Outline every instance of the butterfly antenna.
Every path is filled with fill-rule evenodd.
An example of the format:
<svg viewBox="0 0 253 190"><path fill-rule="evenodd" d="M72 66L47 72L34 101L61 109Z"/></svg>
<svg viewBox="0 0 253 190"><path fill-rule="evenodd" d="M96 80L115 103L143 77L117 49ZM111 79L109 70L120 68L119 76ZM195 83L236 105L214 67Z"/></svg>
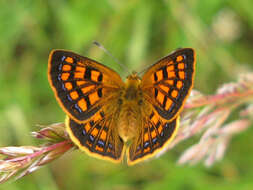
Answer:
<svg viewBox="0 0 253 190"><path fill-rule="evenodd" d="M95 41L92 43L101 49L114 60L114 62L118 64L129 74L130 74L128 68L126 66L121 63L120 62L120 61L116 58L105 48L104 47L104 46L99 43L100 42Z"/></svg>
<svg viewBox="0 0 253 190"><path fill-rule="evenodd" d="M142 70L143 71L138 72L139 77L140 76L149 69L152 64L147 66Z"/></svg>

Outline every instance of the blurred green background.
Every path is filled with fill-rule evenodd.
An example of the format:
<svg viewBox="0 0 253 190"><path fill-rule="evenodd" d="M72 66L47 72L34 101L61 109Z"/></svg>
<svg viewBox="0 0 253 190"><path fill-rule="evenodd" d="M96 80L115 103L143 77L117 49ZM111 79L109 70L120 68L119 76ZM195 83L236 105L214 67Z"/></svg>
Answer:
<svg viewBox="0 0 253 190"><path fill-rule="evenodd" d="M210 1L196 0L173 1L165 0L148 1L140 0L99 0L72 1L62 0L0 0L0 146L23 145L34 145L40 143L30 137L30 132L38 129L37 124L49 124L64 121L64 114L56 101L47 79L47 61L50 50L58 48L68 49L96 60L114 69L123 77L127 74L109 57L100 49L91 44L95 40L102 44L130 70L140 71L146 66L151 64L179 47L193 47L197 53L197 67L195 88L204 93L213 93L221 84L236 80L236 75L253 69L253 1L249 0L240 1L236 0L214 0ZM224 159L210 168L205 168L201 163L194 166L178 166L176 162L183 150L198 140L198 138L182 143L175 148L158 159L131 167L120 165L115 165L89 157L79 151L69 153L38 171L15 182L0 185L0 189L16 190L23 189L31 190L86 189L112 190L159 189L241 189L245 190L253 189L253 148L252 127L234 138L226 154Z"/></svg>

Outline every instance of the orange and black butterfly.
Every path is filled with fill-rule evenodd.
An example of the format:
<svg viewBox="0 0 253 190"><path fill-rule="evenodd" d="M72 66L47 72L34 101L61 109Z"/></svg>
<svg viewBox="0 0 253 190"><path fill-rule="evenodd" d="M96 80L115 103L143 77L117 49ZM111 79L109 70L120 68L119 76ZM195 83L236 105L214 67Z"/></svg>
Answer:
<svg viewBox="0 0 253 190"><path fill-rule="evenodd" d="M67 115L66 124L67 130L72 141L82 150L89 154L89 155L114 162L121 162L126 154L128 165L132 165L152 157L166 148L175 135L179 125L179 114L183 107L186 99L190 92L193 85L194 72L196 59L194 50L190 48L185 48L178 50L163 58L149 68L141 79L136 73L127 76L125 83L116 72L109 68L95 61L72 52L63 50L54 50L50 53L49 60L48 77L52 88L59 103Z"/></svg>

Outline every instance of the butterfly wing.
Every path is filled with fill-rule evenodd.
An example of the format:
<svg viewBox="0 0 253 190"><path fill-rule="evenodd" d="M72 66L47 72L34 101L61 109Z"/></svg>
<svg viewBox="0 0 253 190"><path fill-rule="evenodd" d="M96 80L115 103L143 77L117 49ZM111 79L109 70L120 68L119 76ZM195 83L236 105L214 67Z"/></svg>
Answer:
<svg viewBox="0 0 253 190"><path fill-rule="evenodd" d="M180 49L165 57L149 68L147 72L143 75L142 86L146 100L150 102L161 117L167 120L172 120L176 118L182 108L187 97L188 96L193 85L193 81L196 61L195 54L194 50L190 48L183 48L185 49Z"/></svg>
<svg viewBox="0 0 253 190"><path fill-rule="evenodd" d="M119 88L124 85L124 84L119 75L114 71L101 64L100 64L95 61L90 59L68 51L62 50L53 50L50 54L48 64L49 67L48 72L48 76L50 84L60 105L70 118L74 120L79 123L84 121L88 119L101 109L101 108L107 101L113 97Z"/></svg>
<svg viewBox="0 0 253 190"><path fill-rule="evenodd" d="M128 149L127 152L127 159L128 165L133 165L137 163L150 158L156 155L166 149L168 145L171 141L175 135L179 125L179 117L176 118L170 121L166 121L161 118L157 113L153 112L152 111L151 115L143 120L143 131L139 138L134 141Z"/></svg>
<svg viewBox="0 0 253 190"><path fill-rule="evenodd" d="M117 134L113 115L115 112L113 108L114 102L118 94L120 89L124 84L119 75L114 71L93 60L65 50L53 50L50 54L48 63L49 65L48 76L50 84L59 103L68 116L66 120L66 127L72 141L82 150L92 156L116 162L121 160L124 151L124 144Z"/></svg>
<svg viewBox="0 0 253 190"><path fill-rule="evenodd" d="M187 48L178 50L157 62L156 64L152 65L144 75L142 81L141 88L145 102L147 106L142 107L142 113L144 113L150 105L152 112L149 114L142 114L142 127L141 133L138 138L134 139L133 142L127 151L128 156L128 164L132 165L146 159L150 158L164 151L175 135L179 124L179 114L192 87L195 67L195 54L193 49Z"/></svg>
<svg viewBox="0 0 253 190"><path fill-rule="evenodd" d="M94 157L100 158L105 160L109 160L113 162L120 162L122 159L124 151L124 145L122 141L114 130L116 129L112 120L105 115L103 111L99 111L88 121L80 124L71 119L72 118L67 117L66 122L67 130L72 140L80 149L84 151L88 154Z"/></svg>

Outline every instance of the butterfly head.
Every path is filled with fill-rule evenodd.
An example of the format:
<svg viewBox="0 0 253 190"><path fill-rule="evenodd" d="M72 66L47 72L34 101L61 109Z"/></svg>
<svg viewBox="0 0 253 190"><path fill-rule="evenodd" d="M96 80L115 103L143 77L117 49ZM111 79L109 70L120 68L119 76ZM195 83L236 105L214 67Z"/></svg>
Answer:
<svg viewBox="0 0 253 190"><path fill-rule="evenodd" d="M138 73L134 72L126 78L125 87L125 95L126 99L136 99L136 95L138 92L140 88L141 80L141 78L136 74Z"/></svg>
<svg viewBox="0 0 253 190"><path fill-rule="evenodd" d="M131 75L127 76L126 83L140 83L141 82L141 78L138 76L137 72L133 71Z"/></svg>

